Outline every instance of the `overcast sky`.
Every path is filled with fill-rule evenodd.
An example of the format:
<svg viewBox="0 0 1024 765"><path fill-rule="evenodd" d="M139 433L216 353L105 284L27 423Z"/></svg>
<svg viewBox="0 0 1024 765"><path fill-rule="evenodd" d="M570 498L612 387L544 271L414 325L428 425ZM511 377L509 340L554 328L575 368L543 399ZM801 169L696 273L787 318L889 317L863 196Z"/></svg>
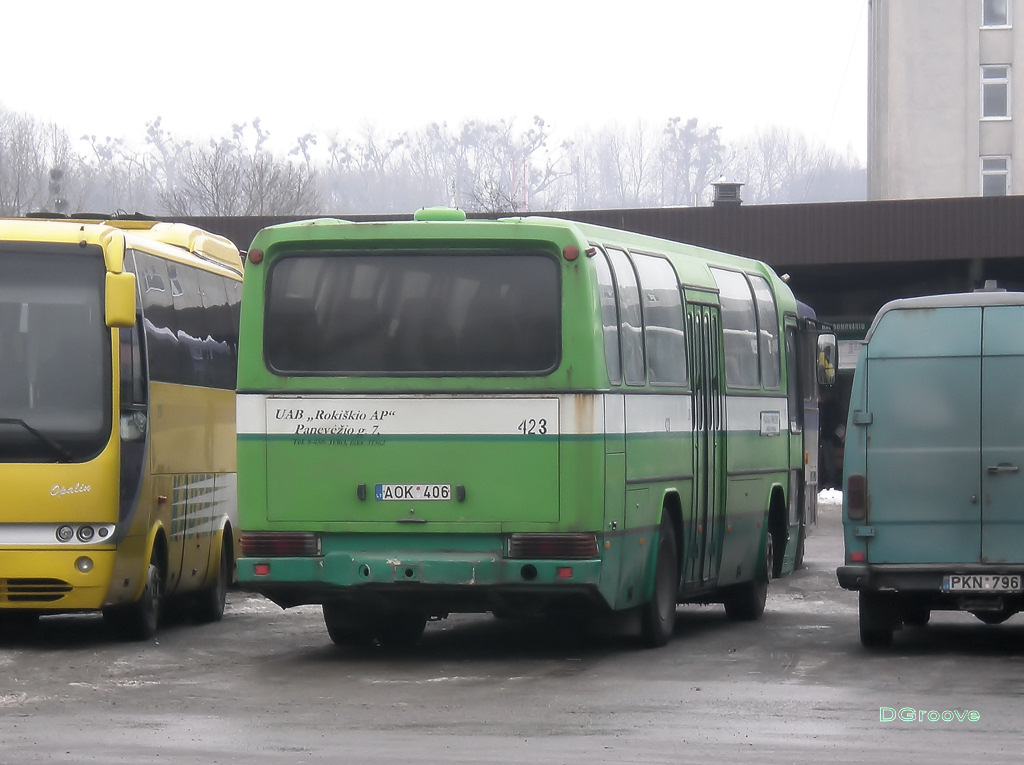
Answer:
<svg viewBox="0 0 1024 765"><path fill-rule="evenodd" d="M389 131L417 129L435 121L458 125L467 118L511 119L524 126L538 114L561 136L586 126L631 125L642 119L659 128L668 117L696 117L703 126L719 126L728 141L774 125L792 128L817 141L866 159L867 0L512 0L358 0L245 0L83 0L36 2L4 2L0 51L0 106L66 127L73 139L88 133L142 142L146 122L158 117L175 137L205 137L228 135L232 124L259 118L278 144L288 144L306 131L356 137L367 123Z"/></svg>

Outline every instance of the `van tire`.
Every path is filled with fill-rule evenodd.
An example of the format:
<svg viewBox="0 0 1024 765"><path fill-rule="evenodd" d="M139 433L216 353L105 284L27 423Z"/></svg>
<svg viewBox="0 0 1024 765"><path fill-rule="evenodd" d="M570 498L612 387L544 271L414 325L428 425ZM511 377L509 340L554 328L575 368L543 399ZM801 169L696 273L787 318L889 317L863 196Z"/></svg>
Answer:
<svg viewBox="0 0 1024 765"><path fill-rule="evenodd" d="M860 641L865 648L884 648L892 644L894 630L897 625L897 620L892 603L887 599L874 592L860 591L859 596L859 625Z"/></svg>

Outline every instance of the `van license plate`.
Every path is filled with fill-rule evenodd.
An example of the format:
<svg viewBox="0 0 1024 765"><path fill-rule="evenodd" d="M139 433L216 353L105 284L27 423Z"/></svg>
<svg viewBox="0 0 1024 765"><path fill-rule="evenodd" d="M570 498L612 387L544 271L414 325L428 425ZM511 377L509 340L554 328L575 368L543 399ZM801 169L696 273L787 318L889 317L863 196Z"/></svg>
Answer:
<svg viewBox="0 0 1024 765"><path fill-rule="evenodd" d="M981 575L963 574L961 575L945 575L943 579L942 590L948 592L1022 592L1021 575Z"/></svg>
<svg viewBox="0 0 1024 765"><path fill-rule="evenodd" d="M451 484L428 484L424 485L402 484L376 484L375 489L375 500L383 501L434 500L439 501L450 500L452 497Z"/></svg>

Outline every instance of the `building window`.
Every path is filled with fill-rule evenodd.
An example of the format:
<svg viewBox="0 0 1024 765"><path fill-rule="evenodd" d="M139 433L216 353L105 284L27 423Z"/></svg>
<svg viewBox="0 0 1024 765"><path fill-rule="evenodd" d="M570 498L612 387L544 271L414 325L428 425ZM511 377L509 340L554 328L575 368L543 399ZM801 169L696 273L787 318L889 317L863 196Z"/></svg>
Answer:
<svg viewBox="0 0 1024 765"><path fill-rule="evenodd" d="M982 66L982 118L1008 118L1010 114L1009 88L1010 66Z"/></svg>
<svg viewBox="0 0 1024 765"><path fill-rule="evenodd" d="M1010 26L1010 0L983 0L983 27L1006 27Z"/></svg>
<svg viewBox="0 0 1024 765"><path fill-rule="evenodd" d="M982 196L1005 196L1011 193L1010 180L1010 157L981 157L981 190Z"/></svg>

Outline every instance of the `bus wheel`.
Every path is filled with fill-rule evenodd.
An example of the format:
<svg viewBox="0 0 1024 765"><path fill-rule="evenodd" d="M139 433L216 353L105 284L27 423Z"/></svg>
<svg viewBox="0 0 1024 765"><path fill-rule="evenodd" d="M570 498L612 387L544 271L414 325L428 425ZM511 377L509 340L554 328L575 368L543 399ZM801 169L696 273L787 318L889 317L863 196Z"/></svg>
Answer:
<svg viewBox="0 0 1024 765"><path fill-rule="evenodd" d="M15 609L0 609L0 635L4 636L13 635L18 635L29 632L37 626L39 622L39 613L31 610Z"/></svg>
<svg viewBox="0 0 1024 765"><path fill-rule="evenodd" d="M354 612L350 607L336 603L323 603L322 608L325 625L332 642L339 646L361 646L370 644L374 637L374 632L371 622L363 615Z"/></svg>
<svg viewBox="0 0 1024 765"><path fill-rule="evenodd" d="M1003 609L996 611L977 611L971 612L974 616L984 623L990 625L996 625L1005 622L1013 613Z"/></svg>
<svg viewBox="0 0 1024 765"><path fill-rule="evenodd" d="M426 617L413 613L402 613L400 614L392 614L382 618L376 628L376 637L381 646L385 648L408 648L414 646L422 636L427 622Z"/></svg>
<svg viewBox="0 0 1024 765"><path fill-rule="evenodd" d="M804 564L806 540L806 531L805 526L801 525L799 533L798 543L794 563L794 570L799 570L804 568Z"/></svg>
<svg viewBox="0 0 1024 765"><path fill-rule="evenodd" d="M146 640L152 638L156 633L159 622L163 592L163 582L155 549L149 564L144 590L138 601L128 606L103 610L103 615L116 626L124 638L132 640Z"/></svg>
<svg viewBox="0 0 1024 765"><path fill-rule="evenodd" d="M196 594L192 603L192 616L198 623L210 623L218 621L223 617L231 572L231 554L228 547L222 543L217 578L213 586Z"/></svg>
<svg viewBox="0 0 1024 765"><path fill-rule="evenodd" d="M641 641L647 647L653 648L665 646L674 632L677 599L679 583L676 542L673 526L669 518L664 514L659 531L654 588L651 599L641 607Z"/></svg>
<svg viewBox="0 0 1024 765"><path fill-rule="evenodd" d="M897 625L893 604L876 593L860 591L859 596L859 632L862 645L867 648L881 648L891 646L894 630Z"/></svg>
<svg viewBox="0 0 1024 765"><path fill-rule="evenodd" d="M765 539L762 566L751 581L737 586L725 599L724 604L727 616L732 620L745 621L753 621L758 619L762 616L765 609L769 584L774 568L774 547L772 535L767 532Z"/></svg>

